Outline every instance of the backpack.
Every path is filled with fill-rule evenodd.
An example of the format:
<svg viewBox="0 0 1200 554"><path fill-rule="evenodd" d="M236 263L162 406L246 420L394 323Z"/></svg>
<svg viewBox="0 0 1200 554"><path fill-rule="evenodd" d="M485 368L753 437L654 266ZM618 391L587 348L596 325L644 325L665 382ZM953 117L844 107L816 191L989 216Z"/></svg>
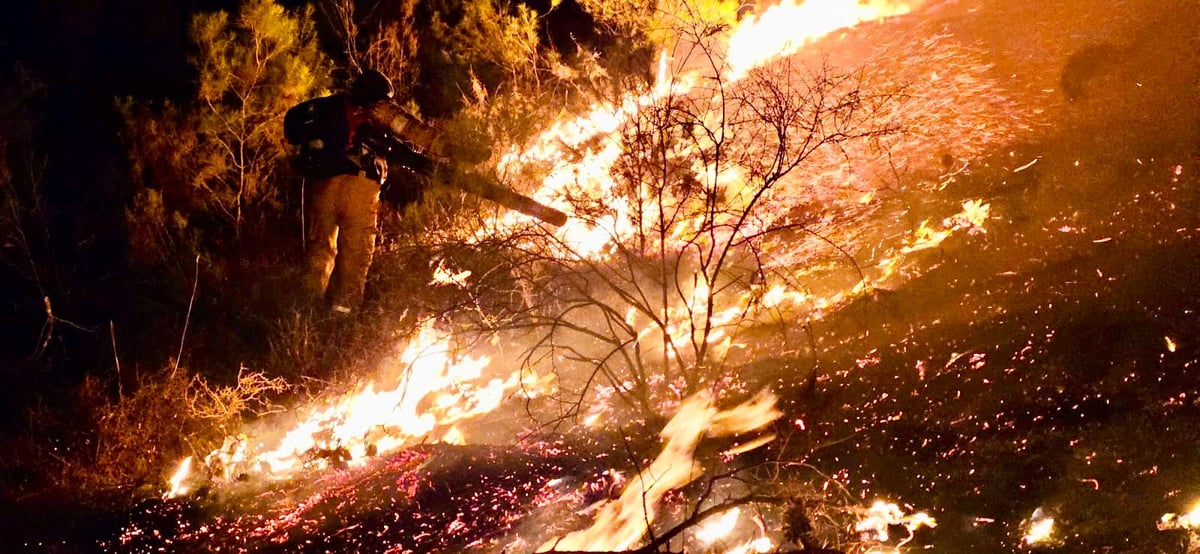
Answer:
<svg viewBox="0 0 1200 554"><path fill-rule="evenodd" d="M350 131L346 113L347 107L344 95L335 95L308 100L289 109L284 118L284 137L290 143L299 147L299 153L292 161L292 166L307 179L318 180L341 174L352 174L360 171L360 163L349 155Z"/></svg>

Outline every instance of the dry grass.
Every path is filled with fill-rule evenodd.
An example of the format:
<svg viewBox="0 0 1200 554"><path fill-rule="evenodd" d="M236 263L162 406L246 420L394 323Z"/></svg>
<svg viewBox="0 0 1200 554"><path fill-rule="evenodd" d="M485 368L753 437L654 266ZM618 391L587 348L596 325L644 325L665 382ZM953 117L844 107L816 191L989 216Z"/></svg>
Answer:
<svg viewBox="0 0 1200 554"><path fill-rule="evenodd" d="M118 390L115 395L101 378L88 377L73 391L73 417L62 417L50 409L40 408L30 412L30 426L41 440L33 442L15 465L33 466L33 472L42 474L50 490L64 491L74 495L103 495L117 491L133 492L136 497L158 495L172 466L183 456L210 451L228 433L238 429L245 419L276 410L273 399L290 388L286 381L242 368L235 383L227 386L215 385L181 367L168 369L140 376L131 390Z"/></svg>

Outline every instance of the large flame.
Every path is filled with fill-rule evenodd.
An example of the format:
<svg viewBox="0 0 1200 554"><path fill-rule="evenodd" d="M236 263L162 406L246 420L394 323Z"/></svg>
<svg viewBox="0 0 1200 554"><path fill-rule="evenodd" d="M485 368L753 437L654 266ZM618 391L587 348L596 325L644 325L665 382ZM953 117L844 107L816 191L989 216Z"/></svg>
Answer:
<svg viewBox="0 0 1200 554"><path fill-rule="evenodd" d="M785 2L767 9L763 14L741 24L730 40L727 58L730 68L730 76L736 78L743 76L752 68L761 64L766 60L793 54L802 48L806 43L843 28L851 27L860 23L909 13L912 9L912 2L899 2L887 0L871 0L864 2L857 0L809 0L801 2Z"/></svg>
<svg viewBox="0 0 1200 554"><path fill-rule="evenodd" d="M298 422L276 442L260 440L252 444L248 436L231 437L205 460L218 478L231 479L244 474L263 474L270 477L285 477L301 467L323 467L329 465L359 466L373 455L384 454L419 441L461 443L465 438L456 424L491 412L509 395L520 389L524 395L536 395L549 382L515 371L501 377L488 377L485 373L491 359L456 351L454 338L428 321L423 323L398 356L382 363L382 377L359 385L349 392L309 406L300 413ZM181 492L177 482L183 479L178 472L172 487L173 495Z"/></svg>
<svg viewBox="0 0 1200 554"><path fill-rule="evenodd" d="M589 195L600 198L608 209L605 215L590 221L573 218L558 230L557 236L575 256L590 257L603 253L608 244L627 239L637 228L634 222L652 220L653 213L636 213L627 200L610 192L613 165L622 153L618 133L640 111L673 96L712 95L711 102L720 103L720 88L698 87L699 83L719 79L730 85L745 77L751 69L791 55L804 45L840 29L910 12L915 2L876 0L862 3L857 0L809 0L805 2L787 2L770 8L760 16L743 21L729 36L727 53L709 71L720 71L720 75L702 75L699 69L673 74L665 51L660 59L656 84L649 91L630 93L617 101L596 103L584 116L557 122L523 148L515 147L499 161L500 173L519 173L531 166L549 166L541 185L532 196L563 209L572 209L568 198ZM741 177L735 173L717 173L701 164L693 168L702 182L708 178L719 184L737 184ZM521 218L511 213L501 219L501 226L515 225Z"/></svg>
<svg viewBox="0 0 1200 554"><path fill-rule="evenodd" d="M707 106L731 106L724 94L756 68L794 54L799 48L837 30L910 12L916 2L837 0L811 0L807 2L786 2L742 23L728 35L729 48L713 47L717 59L706 68L671 71L671 67L691 67L687 62L660 57L657 83L644 91L632 91L616 101L595 103L582 117L557 122L526 145L514 147L498 161L501 174L541 176L532 196L566 211L579 207L580 199L601 209L577 215L555 231L556 256L591 262L641 241L642 249L674 254L692 248L716 248L791 222L785 220L796 198L812 197L814 188L802 183L796 192L781 191L779 201L760 211L765 216L747 219L741 210L758 196L743 167L712 165L695 152L712 144L670 145L662 155L675 158L693 182L725 200L728 207L678 218L692 208L683 194L644 183L616 185L614 164L631 154L623 150L622 134L642 113L682 102L703 112ZM981 230L988 208L977 201L939 227L926 223L911 234L912 239L882 252L877 271L859 271L859 282L819 296L794 285L800 279L790 278L791 286L775 283L765 290L715 293L730 290L699 272L692 284L682 283L680 295L668 304L627 316L629 326L642 330L636 340L644 352L687 365L681 353L702 349L720 359L735 346L736 326L761 314L773 317L808 318L874 289L898 274L907 255L936 246L958 230ZM825 171L813 179L840 182L843 189L854 191L855 177L843 163L820 155L813 165ZM812 265L799 254L810 242L781 240L768 263L776 267ZM875 209L868 196L855 191L851 204L864 213ZM519 224L521 217L511 213L495 221L498 228ZM722 122L702 123L723 134L738 130ZM759 131L749 126L740 132L750 134Z"/></svg>

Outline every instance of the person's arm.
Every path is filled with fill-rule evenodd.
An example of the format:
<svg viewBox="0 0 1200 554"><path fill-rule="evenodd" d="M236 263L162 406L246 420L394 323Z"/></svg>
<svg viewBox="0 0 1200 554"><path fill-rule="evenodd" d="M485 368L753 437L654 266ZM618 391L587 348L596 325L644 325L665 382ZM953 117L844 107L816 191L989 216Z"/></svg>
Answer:
<svg viewBox="0 0 1200 554"><path fill-rule="evenodd" d="M420 152L435 156L439 155L441 132L435 127L422 122L398 105L388 102L380 102L370 111L372 122L382 126L401 139L407 142Z"/></svg>

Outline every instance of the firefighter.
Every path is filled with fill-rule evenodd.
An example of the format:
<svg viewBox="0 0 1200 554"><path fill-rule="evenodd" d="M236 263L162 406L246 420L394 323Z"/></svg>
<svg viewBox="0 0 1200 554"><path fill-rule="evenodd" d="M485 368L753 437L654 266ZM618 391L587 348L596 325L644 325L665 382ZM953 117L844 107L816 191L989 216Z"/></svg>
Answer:
<svg viewBox="0 0 1200 554"><path fill-rule="evenodd" d="M387 177L387 163L368 147L363 139L374 128L392 133L423 149L432 149L438 133L390 102L395 92L389 79L378 71L368 70L355 79L348 92L309 100L290 109L284 120L285 137L300 148L293 165L311 184L305 292L312 301L322 301L335 316L347 315L361 307L368 272L375 249L381 184Z"/></svg>

